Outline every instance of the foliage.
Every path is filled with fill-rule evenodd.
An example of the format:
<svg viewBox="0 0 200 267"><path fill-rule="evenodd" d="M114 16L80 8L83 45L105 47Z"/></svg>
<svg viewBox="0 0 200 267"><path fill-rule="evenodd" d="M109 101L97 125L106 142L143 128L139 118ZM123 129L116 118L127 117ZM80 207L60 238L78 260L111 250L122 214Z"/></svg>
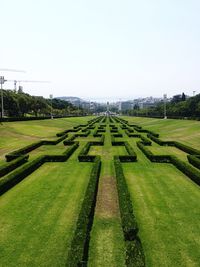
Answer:
<svg viewBox="0 0 200 267"><path fill-rule="evenodd" d="M83 109L79 109L74 106L70 103L66 101L58 99L55 98L51 100L49 99L45 99L44 97L40 96L32 96L28 94L21 91L16 92L11 90L3 90L4 108L5 115L9 117L23 117L27 115L28 114L32 116L49 116L51 112L51 104L52 106L52 111L54 116L65 116L71 114L76 114L83 115L84 113ZM0 110L1 108L1 102L0 104Z"/></svg>

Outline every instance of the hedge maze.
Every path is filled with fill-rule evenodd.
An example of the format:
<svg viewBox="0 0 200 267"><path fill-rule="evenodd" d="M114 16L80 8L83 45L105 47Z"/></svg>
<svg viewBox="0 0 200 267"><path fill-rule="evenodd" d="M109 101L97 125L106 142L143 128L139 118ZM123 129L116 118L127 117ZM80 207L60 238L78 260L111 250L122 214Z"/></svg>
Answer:
<svg viewBox="0 0 200 267"><path fill-rule="evenodd" d="M137 151L141 151L151 163L154 169L156 163L162 164L164 163L171 164L199 186L200 184L200 151L195 148L187 146L177 141L164 141L159 138L159 134L143 128L135 124L130 124L125 120L119 117L98 117L91 120L86 124L81 124L71 129L67 129L57 134L55 140L42 140L12 152L6 155L6 163L0 166L0 195L4 194L11 189L14 190L20 182L36 171L46 163L64 162L73 161L77 164L89 164L90 171L87 185L82 198L79 204L80 208L74 222L74 229L71 234L70 241L70 247L66 248L66 260L65 265L70 267L81 266L97 266L100 261L100 266L107 266L108 262L112 266L145 266L146 258L146 241L141 239L140 232L140 226L134 206L134 197L125 173L127 164L133 168L142 160ZM102 227L98 225L98 213L95 208L101 204L98 196L99 192L99 183L106 183L106 179L102 171L102 163L104 169L108 168L107 174L116 177L110 186L116 187L117 195L117 207L119 214L119 224L121 229L117 230L123 239L123 245L124 251L120 251L122 260L118 260L116 255L109 256L117 259L98 259L97 263L92 259L100 257L96 251L99 249L95 247L95 233ZM108 215L109 219L106 217L101 219L104 229L106 224L109 224L112 218L112 208L108 211L105 202L101 207ZM178 151L176 155L168 153L170 146ZM114 200L110 199L110 206L115 205ZM104 250L110 250L109 245L107 248L105 243ZM113 168L114 172L112 174L109 168ZM153 149L160 152L153 152ZM179 158L179 154L184 155Z"/></svg>

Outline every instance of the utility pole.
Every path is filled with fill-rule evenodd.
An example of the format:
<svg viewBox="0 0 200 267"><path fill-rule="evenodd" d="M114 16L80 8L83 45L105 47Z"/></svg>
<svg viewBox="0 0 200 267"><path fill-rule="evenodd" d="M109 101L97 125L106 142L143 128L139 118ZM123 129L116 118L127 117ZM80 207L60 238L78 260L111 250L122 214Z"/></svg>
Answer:
<svg viewBox="0 0 200 267"><path fill-rule="evenodd" d="M52 104L52 100L53 96L54 95L50 94L51 104L51 119L53 119Z"/></svg>
<svg viewBox="0 0 200 267"><path fill-rule="evenodd" d="M193 98L195 95L196 91L193 91Z"/></svg>
<svg viewBox="0 0 200 267"><path fill-rule="evenodd" d="M165 94L163 95L164 101L164 119L167 119L166 108L167 94Z"/></svg>

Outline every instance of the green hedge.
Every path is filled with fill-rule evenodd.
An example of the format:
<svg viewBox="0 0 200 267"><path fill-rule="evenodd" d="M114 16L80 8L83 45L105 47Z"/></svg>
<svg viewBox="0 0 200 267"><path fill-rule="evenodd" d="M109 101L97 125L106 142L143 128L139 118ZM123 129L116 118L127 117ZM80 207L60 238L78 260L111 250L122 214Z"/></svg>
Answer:
<svg viewBox="0 0 200 267"><path fill-rule="evenodd" d="M148 148L143 145L141 141L137 142L137 145L147 157L147 158L153 162L164 163L171 163L178 169L186 175L197 184L200 185L200 173L198 170L191 166L187 163L180 160L176 157L172 155L154 155L150 150L149 152Z"/></svg>
<svg viewBox="0 0 200 267"><path fill-rule="evenodd" d="M129 266L145 266L145 260L143 251L142 246L140 240L138 236L138 225L135 217L133 211L132 203L130 195L126 181L123 171L121 163L118 156L114 156L114 162L117 184L118 196L122 227L124 235L126 251L126 265Z"/></svg>
<svg viewBox="0 0 200 267"><path fill-rule="evenodd" d="M76 137L75 133L74 135L73 135L67 139L62 143L65 145L73 145L74 144L74 140Z"/></svg>
<svg viewBox="0 0 200 267"><path fill-rule="evenodd" d="M140 141L138 141L137 144L138 148L142 151L149 160L153 162L166 163L170 163L171 161L171 156L169 155L155 155Z"/></svg>
<svg viewBox="0 0 200 267"><path fill-rule="evenodd" d="M66 161L72 154L77 148L79 144L78 142L75 142L72 146L67 149L63 154L59 155L44 155L40 156L34 160L27 163L16 169L16 170L0 179L0 195L1 195L8 190L18 183L38 168L44 163L46 162L59 161Z"/></svg>
<svg viewBox="0 0 200 267"><path fill-rule="evenodd" d="M171 163L175 166L186 175L197 184L200 185L200 172L198 170L191 166L187 163L180 160L176 157L175 156L171 156Z"/></svg>
<svg viewBox="0 0 200 267"><path fill-rule="evenodd" d="M5 156L7 161L8 162L17 158L20 156L21 156L39 147L43 145L43 141L39 141L35 143L33 143L22 148L18 150L14 151L10 153Z"/></svg>
<svg viewBox="0 0 200 267"><path fill-rule="evenodd" d="M87 265L89 245L90 233L92 226L93 221L97 195L99 178L101 166L101 161L99 156L96 156L92 170L91 170L89 182L86 190L84 198L78 218L74 235L72 240L70 249L67 261L66 266L71 267L79 267Z"/></svg>
<svg viewBox="0 0 200 267"><path fill-rule="evenodd" d="M194 155L187 155L188 161L194 166L199 169L200 169L200 158L198 156Z"/></svg>
<svg viewBox="0 0 200 267"><path fill-rule="evenodd" d="M187 153L194 155L200 155L200 150L195 149L191 147L176 141L163 141L160 139L153 136L151 135L153 134L148 134L148 137L155 142L162 146L174 146L179 149Z"/></svg>
<svg viewBox="0 0 200 267"><path fill-rule="evenodd" d="M1 177L7 174L12 171L26 162L27 162L29 156L28 155L25 155L21 156L16 159L11 161L11 162L4 164L1 166L0 167L0 177Z"/></svg>

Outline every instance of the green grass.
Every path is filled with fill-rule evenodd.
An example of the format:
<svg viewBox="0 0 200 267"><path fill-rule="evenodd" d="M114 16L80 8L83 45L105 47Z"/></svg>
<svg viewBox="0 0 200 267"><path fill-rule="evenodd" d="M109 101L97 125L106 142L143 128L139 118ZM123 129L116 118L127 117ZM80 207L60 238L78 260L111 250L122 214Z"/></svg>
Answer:
<svg viewBox="0 0 200 267"><path fill-rule="evenodd" d="M200 246L200 227L199 223L200 217L200 205L199 207L200 192L199 187L179 171L172 164L151 163L136 146L135 140L132 138L130 142L134 148L138 156L138 162L130 164L126 163L123 164L124 171L127 181L133 203L134 210L140 229L139 234L144 248L146 263L147 267L184 266L199 266L200 258L199 248Z"/></svg>
<svg viewBox="0 0 200 267"><path fill-rule="evenodd" d="M118 203L118 198L117 194L116 181L114 175L114 168L112 159L114 154L118 153L123 154L127 154L124 147L112 147L111 144L110 134L107 127L105 135L105 141L104 146L92 146L90 149L89 154L101 155L102 165L101 175L100 178L96 206L94 220L91 235L88 266L93 267L107 266L114 267L121 267L125 266L125 257L123 235L121 226L121 222Z"/></svg>
<svg viewBox="0 0 200 267"><path fill-rule="evenodd" d="M89 164L78 163L71 160L65 163L48 163L44 165L1 197L0 206L0 250L1 266L65 266L68 251L78 215L86 188L88 182L91 165Z"/></svg>
<svg viewBox="0 0 200 267"><path fill-rule="evenodd" d="M38 141L42 139L52 139L56 138L56 133L57 133L63 130L68 129L79 124L87 123L86 122L93 117L75 117L77 118L71 117L73 118L68 118L48 120L29 121L9 122L4 123L0 125L0 164L4 159L5 155L14 150L16 150L34 142Z"/></svg>
<svg viewBox="0 0 200 267"><path fill-rule="evenodd" d="M164 140L172 140L182 142L187 145L192 146L195 148L200 149L200 123L199 121L189 120L184 120L166 119L168 120L160 119L149 118L131 117L121 117L127 120L131 123L134 123L139 125L143 127L144 128L154 131L160 134L160 138Z"/></svg>
<svg viewBox="0 0 200 267"><path fill-rule="evenodd" d="M77 157L86 142L100 139L92 137L93 129L87 138L79 137L75 140L80 141L80 145L67 162L61 163L47 163L6 193L0 197L0 266L65 266L67 255L78 215L88 182L92 163L79 163ZM130 138L124 133L123 138L115 138L119 140L128 141L133 147L138 157L138 162L122 164L130 192L134 210L139 227L139 234L144 250L147 267L165 267L169 266L192 267L199 267L200 259L199 249L200 245L200 207L199 203L200 195L199 187L172 165L155 163L150 162L138 148L136 143L140 138ZM107 125L104 146L94 146L90 148L89 155L101 155L102 165L97 200L89 247L89 254L88 267L125 267L124 237L122 232L113 162L113 155L127 155L125 147L121 146L112 147L109 127ZM0 160L3 161L3 155L38 140L55 138L56 133L79 124L83 124L91 118L75 118L38 121L7 123L0 125ZM200 150L200 122L126 117L131 123L135 123L160 134L160 138L164 140L177 140ZM67 148L62 142L54 146L50 145L41 146L29 153L29 161L43 154L62 154ZM152 146L147 147L155 154L172 154L185 161L187 154L174 147L164 147L152 142ZM125 132L119 128L121 133Z"/></svg>

